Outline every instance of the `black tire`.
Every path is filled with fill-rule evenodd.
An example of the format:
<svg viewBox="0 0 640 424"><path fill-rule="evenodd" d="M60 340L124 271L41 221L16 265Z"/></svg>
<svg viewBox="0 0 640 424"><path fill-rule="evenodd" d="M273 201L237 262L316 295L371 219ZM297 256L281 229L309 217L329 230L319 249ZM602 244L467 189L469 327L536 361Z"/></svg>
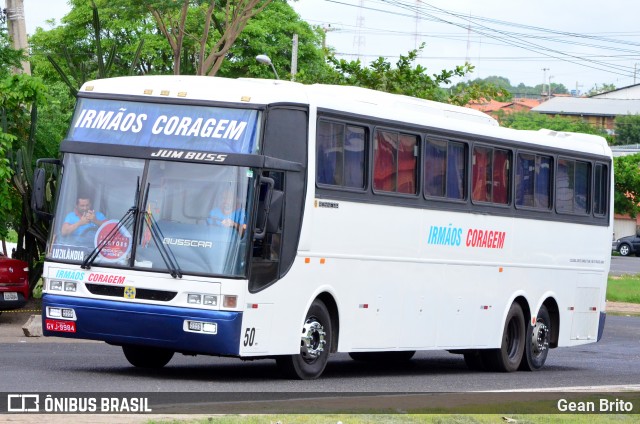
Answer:
<svg viewBox="0 0 640 424"><path fill-rule="evenodd" d="M525 353L520 366L520 370L532 371L536 371L542 368L546 361L549 349L551 334L551 321L547 308L543 305L538 312L535 326L527 325L525 344Z"/></svg>
<svg viewBox="0 0 640 424"><path fill-rule="evenodd" d="M625 242L618 247L618 252L619 252L621 256L629 256L631 253L631 246Z"/></svg>
<svg viewBox="0 0 640 424"><path fill-rule="evenodd" d="M141 368L158 369L163 367L172 359L174 352L169 350L153 347L130 345L123 345L122 347L124 355L131 365Z"/></svg>
<svg viewBox="0 0 640 424"><path fill-rule="evenodd" d="M308 380L317 378L321 375L325 368L328 360L332 343L332 329L330 315L324 303L317 298L312 304L307 314L302 327L302 336L300 342L300 353L292 355L288 355L276 357L277 366L285 377L292 379Z"/></svg>
<svg viewBox="0 0 640 424"><path fill-rule="evenodd" d="M469 350L464 352L464 359L465 363L470 370L477 371L482 371L486 369L483 359L483 356L480 350L474 350Z"/></svg>
<svg viewBox="0 0 640 424"><path fill-rule="evenodd" d="M500 349L492 349L482 350L482 359L485 366L490 370L500 372L511 372L516 371L519 367L524 354L525 346L525 323L522 309L518 303L513 303L507 315L504 327L501 345Z"/></svg>
<svg viewBox="0 0 640 424"><path fill-rule="evenodd" d="M416 352L414 351L391 351L387 352L350 352L349 355L353 360L365 362L404 362L408 361L412 359Z"/></svg>

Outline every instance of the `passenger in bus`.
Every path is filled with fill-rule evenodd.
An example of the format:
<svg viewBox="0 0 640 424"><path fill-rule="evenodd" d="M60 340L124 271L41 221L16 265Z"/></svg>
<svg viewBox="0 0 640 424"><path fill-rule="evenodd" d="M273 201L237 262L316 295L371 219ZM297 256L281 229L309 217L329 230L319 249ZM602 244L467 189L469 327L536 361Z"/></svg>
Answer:
<svg viewBox="0 0 640 424"><path fill-rule="evenodd" d="M246 216L245 211L241 208L236 207L235 201L236 197L234 191L229 188L222 193L220 205L213 208L210 212L207 221L208 225L215 225L235 229L242 236L246 228Z"/></svg>
<svg viewBox="0 0 640 424"><path fill-rule="evenodd" d="M84 235L89 231L93 229L97 229L106 219L105 215L98 211L94 211L92 208L92 202L89 196L81 195L77 198L76 204L73 211L69 212L66 216L61 229L61 236L80 236Z"/></svg>

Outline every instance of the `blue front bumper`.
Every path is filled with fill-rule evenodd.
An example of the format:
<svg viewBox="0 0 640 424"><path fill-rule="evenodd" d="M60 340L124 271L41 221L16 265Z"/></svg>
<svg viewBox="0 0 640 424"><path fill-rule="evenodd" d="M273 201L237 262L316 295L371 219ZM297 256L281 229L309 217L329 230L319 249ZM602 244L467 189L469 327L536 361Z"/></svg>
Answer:
<svg viewBox="0 0 640 424"><path fill-rule="evenodd" d="M46 319L46 307L74 308L76 316L76 333L50 331L43 326L43 335L85 339L98 340L118 345L127 344L160 347L183 353L223 355L238 355L242 320L242 312L209 311L205 310L83 298L45 294L42 302L43 320ZM217 334L196 333L184 331L184 320L192 320L217 324Z"/></svg>

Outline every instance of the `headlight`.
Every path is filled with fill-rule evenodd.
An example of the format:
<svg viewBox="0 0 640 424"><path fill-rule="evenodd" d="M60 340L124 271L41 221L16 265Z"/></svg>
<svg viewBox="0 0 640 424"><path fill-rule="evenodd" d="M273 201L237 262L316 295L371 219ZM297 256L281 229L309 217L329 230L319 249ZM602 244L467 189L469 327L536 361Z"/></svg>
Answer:
<svg viewBox="0 0 640 424"><path fill-rule="evenodd" d="M200 294L188 294L188 303L193 304L201 304L202 302L202 298Z"/></svg>
<svg viewBox="0 0 640 424"><path fill-rule="evenodd" d="M62 291L63 285L62 281L58 280L51 280L49 284L49 289L51 290L58 291Z"/></svg>

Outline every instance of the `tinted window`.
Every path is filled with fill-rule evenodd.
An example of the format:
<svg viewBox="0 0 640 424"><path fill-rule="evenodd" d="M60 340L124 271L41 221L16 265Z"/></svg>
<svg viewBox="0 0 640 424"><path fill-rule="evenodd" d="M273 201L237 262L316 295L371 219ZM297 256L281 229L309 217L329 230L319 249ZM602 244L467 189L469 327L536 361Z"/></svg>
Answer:
<svg viewBox="0 0 640 424"><path fill-rule="evenodd" d="M462 143L436 140L428 140L425 145L425 194L429 196L442 197L461 200L465 198L464 184L464 180L466 164L466 145Z"/></svg>
<svg viewBox="0 0 640 424"><path fill-rule="evenodd" d="M557 211L562 213L585 214L589 212L588 207L589 180L590 172L590 165L585 162L560 158L558 162L556 185L556 205Z"/></svg>
<svg viewBox="0 0 640 424"><path fill-rule="evenodd" d="M516 174L516 205L520 206L543 209L548 209L550 205L551 193L551 165L552 161L551 157L532 154L521 154L517 155Z"/></svg>
<svg viewBox="0 0 640 424"><path fill-rule="evenodd" d="M608 166L603 164L597 164L595 167L595 176L594 199L593 205L594 209L594 214L602 216L607 214L608 174Z"/></svg>
<svg viewBox="0 0 640 424"><path fill-rule="evenodd" d="M355 188L365 188L365 128L326 121L320 121L318 126L317 143L317 168L316 172L318 184L323 184Z"/></svg>
<svg viewBox="0 0 640 424"><path fill-rule="evenodd" d="M508 204L509 200L510 158L510 152L506 150L490 148L490 147L477 146L473 148L472 165L472 200L482 202L489 202L501 204Z"/></svg>
<svg viewBox="0 0 640 424"><path fill-rule="evenodd" d="M374 146L374 189L381 191L413 194L417 194L417 150L418 140L417 136L388 131L376 131Z"/></svg>

